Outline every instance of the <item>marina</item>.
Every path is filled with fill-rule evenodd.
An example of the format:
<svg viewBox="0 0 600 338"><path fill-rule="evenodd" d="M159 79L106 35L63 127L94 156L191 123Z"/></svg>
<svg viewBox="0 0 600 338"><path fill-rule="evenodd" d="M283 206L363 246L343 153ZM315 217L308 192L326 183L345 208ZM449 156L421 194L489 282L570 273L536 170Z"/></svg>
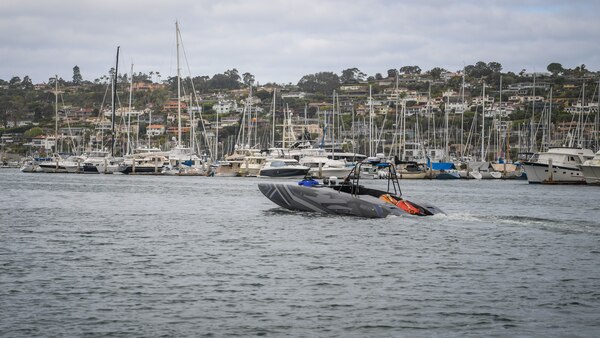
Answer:
<svg viewBox="0 0 600 338"><path fill-rule="evenodd" d="M14 168L0 170L0 277L0 335L13 337L106 335L167 336L229 335L320 336L447 336L573 336L594 336L600 329L600 257L599 188L591 186L564 186L532 185L520 180L400 180L406 197L432 202L446 213L428 217L406 216L371 219L289 211L264 198L258 189L261 178L45 174L25 174ZM369 184L385 189L385 180L373 180ZM291 180L268 180L287 184Z"/></svg>
<svg viewBox="0 0 600 338"><path fill-rule="evenodd" d="M291 337L345 338L398 337L505 337L600 338L600 60L600 1L313 1L119 1L9 1L0 2L2 61L0 65L0 338L69 337Z"/></svg>

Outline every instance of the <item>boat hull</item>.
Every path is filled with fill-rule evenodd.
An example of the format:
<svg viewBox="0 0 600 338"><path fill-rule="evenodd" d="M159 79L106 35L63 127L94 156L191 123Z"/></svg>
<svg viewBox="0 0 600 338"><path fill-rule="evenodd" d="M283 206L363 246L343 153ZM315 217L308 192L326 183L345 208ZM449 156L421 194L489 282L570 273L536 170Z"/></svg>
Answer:
<svg viewBox="0 0 600 338"><path fill-rule="evenodd" d="M263 169L259 171L259 176L263 177L282 178L302 178L306 176L310 168L270 168L268 169Z"/></svg>
<svg viewBox="0 0 600 338"><path fill-rule="evenodd" d="M399 208L370 196L353 197L352 195L340 193L330 188L325 187L317 188L312 188L295 185L259 183L259 190L268 198L273 202L282 207L291 210L317 212L338 215L348 215L369 218L383 218L389 215L402 215L406 213Z"/></svg>
<svg viewBox="0 0 600 338"><path fill-rule="evenodd" d="M427 178L427 173L425 172L403 172L401 171L397 173L399 178L402 179L423 179Z"/></svg>
<svg viewBox="0 0 600 338"><path fill-rule="evenodd" d="M525 162L523 165L529 184L587 184L584 176L579 168L563 166L552 166L552 171L551 173L547 164L532 162Z"/></svg>
<svg viewBox="0 0 600 338"><path fill-rule="evenodd" d="M38 167L40 168L41 172L48 173L70 173L75 171L71 169L68 170L66 166L60 164L52 163L45 163L43 164L39 164Z"/></svg>
<svg viewBox="0 0 600 338"><path fill-rule="evenodd" d="M442 171L436 174L435 175L435 179L442 180L446 180L459 179L461 178L459 172L457 171Z"/></svg>
<svg viewBox="0 0 600 338"><path fill-rule="evenodd" d="M585 178L586 183L589 184L600 185L600 166L596 165L582 165L581 167L581 171L583 175Z"/></svg>
<svg viewBox="0 0 600 338"><path fill-rule="evenodd" d="M328 178L333 176L338 177L345 177L349 174L352 169L353 168L343 168L327 167L323 167L321 168L312 168L309 170L309 174L313 177L320 178Z"/></svg>
<svg viewBox="0 0 600 338"><path fill-rule="evenodd" d="M138 174L139 175L145 174L146 175L162 175L162 165L160 166L146 166L142 165L133 167L133 166L128 165L123 167L122 167L120 171L119 172L123 174L134 175Z"/></svg>
<svg viewBox="0 0 600 338"><path fill-rule="evenodd" d="M400 216L409 214L406 211L379 198L369 195L358 195L337 191L336 187L320 186L309 187L298 185L275 183L259 183L258 187L261 192L274 203L282 207L290 210L316 212L337 215L355 216L369 218L384 218L390 215ZM426 214L432 215L442 211L433 206L426 205L422 203L418 204L408 202L423 209Z"/></svg>

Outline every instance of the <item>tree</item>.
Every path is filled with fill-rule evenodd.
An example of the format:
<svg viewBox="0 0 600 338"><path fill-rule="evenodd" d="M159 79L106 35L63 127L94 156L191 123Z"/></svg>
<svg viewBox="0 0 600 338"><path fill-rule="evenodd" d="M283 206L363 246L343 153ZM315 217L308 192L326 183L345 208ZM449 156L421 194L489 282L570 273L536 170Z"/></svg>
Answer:
<svg viewBox="0 0 600 338"><path fill-rule="evenodd" d="M588 71L585 64L581 64L583 65L578 66L573 69L574 74L577 76L584 76Z"/></svg>
<svg viewBox="0 0 600 338"><path fill-rule="evenodd" d="M319 93L327 95L331 94L334 90L338 88L340 84L340 79L338 75L332 72L321 72L317 73L303 76L298 83L298 87L303 91L311 93Z"/></svg>
<svg viewBox="0 0 600 338"><path fill-rule="evenodd" d="M233 68L233 69L225 71L224 74L225 75L233 82L237 82L241 80L240 79L239 73L237 69Z"/></svg>
<svg viewBox="0 0 600 338"><path fill-rule="evenodd" d="M382 80L383 78L382 74L380 73L376 73L375 75L375 79L378 80Z"/></svg>
<svg viewBox="0 0 600 338"><path fill-rule="evenodd" d="M240 78L238 73L236 69L232 69L234 70L229 70L222 74L215 74L211 79L209 83L209 89L238 89L240 86L239 80Z"/></svg>
<svg viewBox="0 0 600 338"><path fill-rule="evenodd" d="M77 86L81 85L82 81L83 81L82 76L80 72L80 69L77 65L73 67L73 85Z"/></svg>
<svg viewBox="0 0 600 338"><path fill-rule="evenodd" d="M430 76L434 79L438 79L440 78L442 73L447 71L443 68L438 67L434 67L428 72Z"/></svg>
<svg viewBox="0 0 600 338"><path fill-rule="evenodd" d="M404 66L399 69L399 71L402 73L410 75L416 75L421 73L421 68L418 66Z"/></svg>
<svg viewBox="0 0 600 338"><path fill-rule="evenodd" d="M342 83L357 83L364 80L364 78L366 74L362 72L357 68L349 68L342 71L342 74L339 79Z"/></svg>
<svg viewBox="0 0 600 338"><path fill-rule="evenodd" d="M564 72L564 70L563 66L559 63L550 63L547 67L547 69L552 75L556 77Z"/></svg>
<svg viewBox="0 0 600 338"><path fill-rule="evenodd" d="M255 95L256 96L261 99L262 102L264 102L272 98L273 95L265 90L260 90L256 92Z"/></svg>
<svg viewBox="0 0 600 338"><path fill-rule="evenodd" d="M242 75L243 83L248 86L250 86L254 83L255 79L254 75L248 72L247 72Z"/></svg>
<svg viewBox="0 0 600 338"><path fill-rule="evenodd" d="M487 64L487 68L494 73L500 73L502 69L502 65L500 63L496 62L490 62Z"/></svg>
<svg viewBox="0 0 600 338"><path fill-rule="evenodd" d="M16 76L14 76L9 82L9 89L20 89L22 81L21 81L20 77Z"/></svg>
<svg viewBox="0 0 600 338"><path fill-rule="evenodd" d="M395 78L397 76L398 72L396 69L389 69L388 68L387 73L388 78Z"/></svg>
<svg viewBox="0 0 600 338"><path fill-rule="evenodd" d="M193 78L193 82L194 86L195 89L201 92L205 92L208 91L210 78L207 76L198 76Z"/></svg>
<svg viewBox="0 0 600 338"><path fill-rule="evenodd" d="M24 135L27 138L31 138L39 136L44 134L44 131L39 127L33 127L25 132Z"/></svg>
<svg viewBox="0 0 600 338"><path fill-rule="evenodd" d="M21 83L21 88L28 90L30 90L34 88L34 87L31 80L29 76L26 75L23 79Z"/></svg>

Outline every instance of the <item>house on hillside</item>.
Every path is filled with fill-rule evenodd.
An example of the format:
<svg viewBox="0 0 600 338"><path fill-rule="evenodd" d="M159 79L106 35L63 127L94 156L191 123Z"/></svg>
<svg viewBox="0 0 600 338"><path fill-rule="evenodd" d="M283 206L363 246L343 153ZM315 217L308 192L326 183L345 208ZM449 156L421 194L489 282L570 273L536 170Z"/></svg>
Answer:
<svg viewBox="0 0 600 338"><path fill-rule="evenodd" d="M161 124L150 124L146 129L146 134L151 137L163 135L165 132L165 126Z"/></svg>

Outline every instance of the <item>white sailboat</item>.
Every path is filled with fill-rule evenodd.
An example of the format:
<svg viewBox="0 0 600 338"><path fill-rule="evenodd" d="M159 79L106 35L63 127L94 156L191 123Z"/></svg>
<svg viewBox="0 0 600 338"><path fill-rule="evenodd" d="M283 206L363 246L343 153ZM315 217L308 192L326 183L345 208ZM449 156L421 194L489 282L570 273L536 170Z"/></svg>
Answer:
<svg viewBox="0 0 600 338"><path fill-rule="evenodd" d="M177 62L177 102L178 132L175 147L170 150L167 154L168 159L167 163L162 172L166 174L177 175L207 175L207 170L201 158L195 153L194 149L183 144L182 135L181 104L182 106L181 89L180 52L181 35L178 22L175 22L176 28ZM190 142L193 142L194 136L194 130L193 126L190 130ZM191 122L193 125L193 118Z"/></svg>

